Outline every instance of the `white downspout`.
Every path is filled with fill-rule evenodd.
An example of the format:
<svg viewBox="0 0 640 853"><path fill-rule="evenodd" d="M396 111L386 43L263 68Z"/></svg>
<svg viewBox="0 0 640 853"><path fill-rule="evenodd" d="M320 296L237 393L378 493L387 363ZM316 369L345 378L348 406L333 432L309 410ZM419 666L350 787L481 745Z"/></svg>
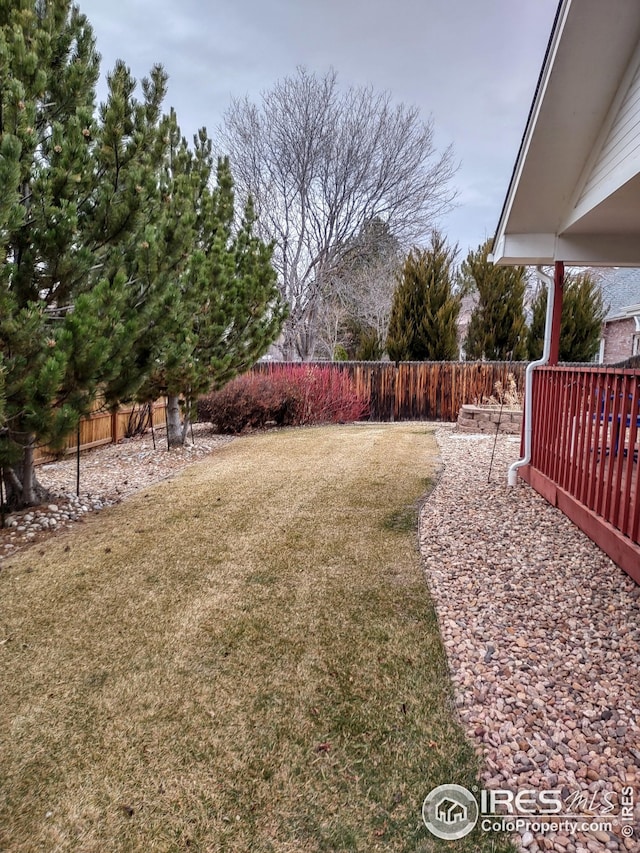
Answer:
<svg viewBox="0 0 640 853"><path fill-rule="evenodd" d="M554 282L552 277L542 271L542 267L536 266L538 276L547 286L547 303L543 351L542 356L539 360L531 362L526 369L525 381L524 418L524 456L510 466L508 473L508 486L515 486L517 481L517 470L529 464L531 459L532 445L532 394L533 372L536 368L546 365L549 359L551 344L551 331L554 301Z"/></svg>

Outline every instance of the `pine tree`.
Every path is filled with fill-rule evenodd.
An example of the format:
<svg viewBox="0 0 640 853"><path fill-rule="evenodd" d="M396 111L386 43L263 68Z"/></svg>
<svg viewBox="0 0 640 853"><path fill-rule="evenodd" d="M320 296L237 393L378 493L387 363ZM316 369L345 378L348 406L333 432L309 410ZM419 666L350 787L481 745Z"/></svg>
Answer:
<svg viewBox="0 0 640 853"><path fill-rule="evenodd" d="M432 234L430 247L425 250L414 248L407 257L402 267L393 301L386 347L390 358L394 361L419 360L456 360L458 356L457 331L457 320L460 309L460 299L453 289L452 272L455 250L447 246L443 237L435 230Z"/></svg>
<svg viewBox="0 0 640 853"><path fill-rule="evenodd" d="M171 314L175 300L175 281L184 273L196 240L193 196L192 157L186 141L181 135L175 112L172 108L169 114L162 117L158 127L159 152L150 160L155 169L147 193L144 225L126 248L125 263L129 284L122 310L122 321L126 328L126 335L119 352L120 371L104 383L102 391L106 404L115 408L120 402L138 397L140 389L157 366L158 352L163 345L167 329L171 327Z"/></svg>
<svg viewBox="0 0 640 853"><path fill-rule="evenodd" d="M384 353L384 339L380 334L376 328L364 324L360 324L356 321L352 327L352 339L354 343L354 353L353 358L357 361L379 361L382 357Z"/></svg>
<svg viewBox="0 0 640 853"><path fill-rule="evenodd" d="M285 314L280 302L276 274L271 264L271 248L254 236L255 214L249 201L239 226L234 228L235 216L233 182L228 159L221 159L217 166L215 188L211 188L213 173L212 143L203 129L199 134L187 170L191 199L182 203L193 211L193 243L184 269L176 275L165 309L165 320L156 361L157 367L142 392L147 400L164 394L168 401L167 411L170 446L183 445L198 395L220 387L238 373L252 366L279 334Z"/></svg>
<svg viewBox="0 0 640 853"><path fill-rule="evenodd" d="M143 101L134 100L135 81L121 63L110 77L108 100L95 118L95 86L100 67L92 32L84 15L67 0L0 2L0 253L4 261L0 278L0 350L5 368L6 428L0 438L0 457L10 502L27 506L45 497L35 478L32 453L39 442L57 446L91 407L99 388L120 372L119 354L127 339L127 324L123 320L123 308L131 283L126 276L122 258L133 243L143 215L154 170L152 161L158 145L156 132L166 80L161 68L155 68L143 87Z"/></svg>
<svg viewBox="0 0 640 853"><path fill-rule="evenodd" d="M591 362L598 352L601 333L602 322L606 314L606 307L603 302L601 290L590 272L575 274L568 274L564 279L559 358L563 362ZM532 305L533 312L527 340L528 358L532 360L540 358L543 347L547 302L547 289L541 286Z"/></svg>
<svg viewBox="0 0 640 853"><path fill-rule="evenodd" d="M493 265L487 258L493 241L488 240L475 251L470 251L460 270L464 292L476 291L478 295L478 302L472 313L464 345L465 355L469 359L505 360L511 357L515 360L523 360L526 350L526 323L524 313L524 298L526 290L526 267L501 267Z"/></svg>

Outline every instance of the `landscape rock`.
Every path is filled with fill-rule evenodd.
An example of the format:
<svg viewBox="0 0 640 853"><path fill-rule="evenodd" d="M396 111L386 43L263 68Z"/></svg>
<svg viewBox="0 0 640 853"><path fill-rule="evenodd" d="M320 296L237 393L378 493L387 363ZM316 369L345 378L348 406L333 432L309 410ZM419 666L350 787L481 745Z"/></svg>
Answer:
<svg viewBox="0 0 640 853"><path fill-rule="evenodd" d="M435 603L455 692L455 706L461 723L484 763L482 785L517 790L562 790L568 815L580 808L591 823L606 803L605 793L614 803L623 786L636 785L640 737L640 598L637 585L561 513L520 480L514 488L506 485L507 467L519 457L519 439L462 434L449 425L440 425L436 434L442 457L442 477L421 510L420 541L427 582ZM597 850L640 850L638 839L623 839L613 817L614 832L543 833L542 840L526 832L515 840L519 850L551 849L565 853L593 853ZM569 807L580 795L585 806Z"/></svg>

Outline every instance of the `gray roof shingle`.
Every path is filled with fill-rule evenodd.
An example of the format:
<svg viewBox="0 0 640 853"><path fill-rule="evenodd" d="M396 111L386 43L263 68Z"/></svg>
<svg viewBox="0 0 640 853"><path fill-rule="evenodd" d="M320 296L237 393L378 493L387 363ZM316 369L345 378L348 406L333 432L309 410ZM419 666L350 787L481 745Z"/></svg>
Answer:
<svg viewBox="0 0 640 853"><path fill-rule="evenodd" d="M604 302L609 308L605 321L621 315L626 308L640 304L640 268L611 268L599 270L599 276Z"/></svg>

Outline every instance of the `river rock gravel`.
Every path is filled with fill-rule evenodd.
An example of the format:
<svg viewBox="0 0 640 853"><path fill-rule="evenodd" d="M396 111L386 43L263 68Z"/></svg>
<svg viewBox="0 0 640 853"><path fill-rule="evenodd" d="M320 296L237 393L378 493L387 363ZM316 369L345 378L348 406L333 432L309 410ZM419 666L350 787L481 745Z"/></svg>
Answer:
<svg viewBox="0 0 640 853"><path fill-rule="evenodd" d="M76 495L77 469L75 456L37 466L37 476L42 485L52 493L46 504L6 515L4 528L0 528L0 563L25 545L40 541L53 532L70 527L73 523L82 522L87 513L98 511L119 502L132 493L173 475L186 466L195 462L232 440L231 437L214 433L209 424L195 424L184 447L167 450L165 432L156 432L156 447L150 434L125 439L117 444L106 445L83 453L80 458L80 494Z"/></svg>
<svg viewBox="0 0 640 853"><path fill-rule="evenodd" d="M600 851L640 851L640 588L573 524L522 481L510 489L506 484L507 466L519 456L519 438L498 437L491 476L489 476L494 437L461 434L447 424L436 432L443 463L440 481L421 510L420 539L428 585L434 599L450 667L459 717L483 762L482 781L484 788L512 791L560 790L563 801L561 820L571 814L582 816L553 832L534 819L514 837L519 850L531 852L553 850L562 853L596 853ZM621 806L634 799L626 820L620 820Z"/></svg>

